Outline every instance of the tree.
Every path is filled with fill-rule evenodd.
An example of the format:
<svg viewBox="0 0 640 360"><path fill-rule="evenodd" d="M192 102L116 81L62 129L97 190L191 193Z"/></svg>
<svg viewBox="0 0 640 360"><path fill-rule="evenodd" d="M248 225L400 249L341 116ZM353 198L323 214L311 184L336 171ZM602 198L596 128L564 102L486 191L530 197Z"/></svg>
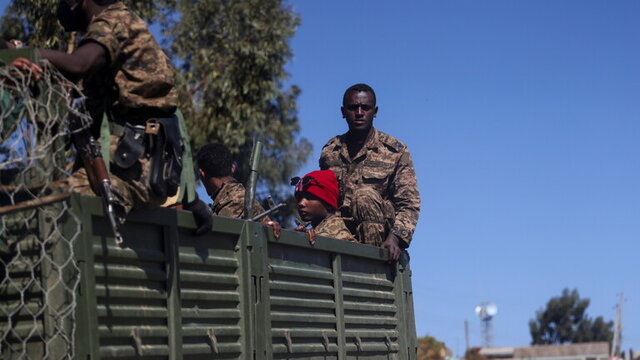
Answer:
<svg viewBox="0 0 640 360"><path fill-rule="evenodd" d="M6 8L0 24L0 36L5 39L19 39L34 47L57 49L66 49L69 36L64 32L62 26L55 20L59 0L12 0L11 5ZM152 2L145 0L129 0L125 2L148 22L164 20L175 7L176 0L161 0Z"/></svg>
<svg viewBox="0 0 640 360"><path fill-rule="evenodd" d="M180 1L178 7L179 18L173 21L164 34L171 39L171 49L174 60L179 65L182 86L181 107L185 113L194 148L198 148L207 142L222 141L239 157L242 173L247 174L249 156L253 139L258 138L265 143L265 151L262 162L262 183L271 193L292 193L291 188L284 187L310 153L311 145L307 140L298 138L299 127L296 102L300 90L296 85L284 86L287 76L284 66L291 53L288 41L299 23L298 17L280 0L238 0L234 1L209 0L205 1Z"/></svg>
<svg viewBox="0 0 640 360"><path fill-rule="evenodd" d="M125 2L147 21L159 24L164 36L163 43L177 67L177 81L180 98L180 107L185 116L194 150L209 142L223 142L231 149L240 165L240 174L248 174L248 161L254 139L261 139L265 144L261 170L261 189L274 195L276 202L291 197L292 190L287 184L311 152L310 142L300 136L296 101L301 89L294 85L285 85L288 75L283 67L292 54L288 43L299 23L299 19L283 0L162 0L158 1L130 0ZM26 40L31 46L64 49L68 40L55 18L58 0L13 0L2 19L2 33L4 37Z"/></svg>
<svg viewBox="0 0 640 360"><path fill-rule="evenodd" d="M541 309L536 312L536 318L530 320L529 324L530 332L532 339L532 345L543 344L552 344L575 343L598 341L606 341L611 342L613 337L612 327L613 329L613 321L607 322L600 316L593 320L586 313L586 309L590 303L590 299L581 299L576 289L572 290L564 289L561 296L552 298L546 303L546 309Z"/></svg>
<svg viewBox="0 0 640 360"><path fill-rule="evenodd" d="M425 336L417 339L418 346L417 355L417 360L444 360L446 357L447 349L444 343L439 341L433 336Z"/></svg>

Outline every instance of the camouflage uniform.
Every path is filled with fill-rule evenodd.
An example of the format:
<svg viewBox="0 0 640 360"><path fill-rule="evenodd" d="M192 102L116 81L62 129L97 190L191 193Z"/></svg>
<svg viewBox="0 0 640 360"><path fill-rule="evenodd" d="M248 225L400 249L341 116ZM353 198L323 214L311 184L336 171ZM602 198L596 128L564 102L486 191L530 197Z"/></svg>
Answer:
<svg viewBox="0 0 640 360"><path fill-rule="evenodd" d="M177 107L177 92L174 85L174 70L170 61L161 49L143 20L131 11L122 2L115 2L93 18L79 46L89 42L99 43L106 50L107 66L83 80L83 91L87 97L86 106L94 121L94 134L97 135L102 119L109 119L109 131L103 131L101 136L111 142L102 141L103 147L109 149L104 159L113 159L118 139L122 132L122 126L128 123L135 125L145 125L146 120L155 117L172 117ZM148 182L150 171L150 159L144 155L136 164L127 170L119 168L111 161L109 165L112 174L111 178L112 188L116 197L127 212L134 207L156 206L161 204L167 199L158 197L150 189ZM94 195L89 186L85 171L81 169L68 180L74 191L87 195ZM110 133L111 137L106 137L104 133Z"/></svg>
<svg viewBox="0 0 640 360"><path fill-rule="evenodd" d="M223 186L212 199L213 200L212 211L214 215L235 218L244 218L245 187L242 184L234 180L234 181L225 183ZM254 200L253 207L253 211L255 215L262 213L264 209L258 202ZM263 223L265 223L271 220L268 215L259 220Z"/></svg>
<svg viewBox="0 0 640 360"><path fill-rule="evenodd" d="M319 235L338 239L343 240L355 242L357 241L348 229L345 224L344 219L339 216L332 214L327 217L319 224L314 229L317 235Z"/></svg>
<svg viewBox="0 0 640 360"><path fill-rule="evenodd" d="M408 247L413 235L420 211L420 200L413 163L406 145L394 138L373 128L363 147L352 160L349 154L345 134L334 137L323 147L319 163L321 169L329 169L335 171L340 187L340 198L338 202L342 216L353 218L353 230L360 242L380 246L386 238L386 234L391 231L401 239L400 247Z"/></svg>

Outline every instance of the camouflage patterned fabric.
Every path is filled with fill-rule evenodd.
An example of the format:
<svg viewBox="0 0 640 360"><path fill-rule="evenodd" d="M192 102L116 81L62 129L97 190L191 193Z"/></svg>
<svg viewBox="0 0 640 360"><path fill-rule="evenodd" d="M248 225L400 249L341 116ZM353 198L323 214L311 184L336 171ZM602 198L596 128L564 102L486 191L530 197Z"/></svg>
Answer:
<svg viewBox="0 0 640 360"><path fill-rule="evenodd" d="M245 188L240 182L229 182L224 184L212 200L213 200L212 213L216 215L234 218L244 218L244 208ZM263 207L258 202L254 200L253 208L256 215L264 211ZM267 216L266 216L261 219L262 224L272 220Z"/></svg>
<svg viewBox="0 0 640 360"><path fill-rule="evenodd" d="M340 217L335 214L332 214L327 217L319 224L314 229L317 235L319 235L338 239L355 242L357 241L348 229L345 224L344 219Z"/></svg>
<svg viewBox="0 0 640 360"><path fill-rule="evenodd" d="M340 188L340 198L338 202L342 216L352 217L356 226L356 235L360 241L378 246L384 241L387 232L391 231L404 241L403 247L408 247L418 220L420 209L420 200L413 163L406 145L391 136L372 128L372 132L363 147L352 160L349 154L346 143L346 134L334 137L323 147L319 163L322 170L330 169L336 173Z"/></svg>
<svg viewBox="0 0 640 360"><path fill-rule="evenodd" d="M177 92L174 86L174 69L168 58L160 48L144 21L119 1L108 7L92 19L80 44L95 42L103 46L107 54L108 62L105 68L91 75L83 81L83 91L87 97L86 105L95 123L95 129L107 118L110 122L140 124L153 117L170 117L175 113L177 102ZM109 166L112 189L118 201L128 213L132 208L140 208L160 205L167 199L156 196L150 189L148 182L150 171L150 160L142 157L135 165L125 171L116 167L113 162L109 162ZM94 195L89 185L85 170L81 169L63 182L71 186L72 190L87 195ZM117 140L118 132L112 132L108 142L102 141L104 154L108 144L109 150L104 159L113 159Z"/></svg>
<svg viewBox="0 0 640 360"><path fill-rule="evenodd" d="M94 119L101 119L106 106L110 108L110 113L119 122L142 123L151 117L170 117L177 108L177 92L174 86L174 69L170 61L156 41L143 20L137 15L133 13L121 2L116 2L93 18L80 45L87 42L95 42L103 46L107 53L108 61L107 68L94 74L84 81L83 90L87 96L87 106Z"/></svg>

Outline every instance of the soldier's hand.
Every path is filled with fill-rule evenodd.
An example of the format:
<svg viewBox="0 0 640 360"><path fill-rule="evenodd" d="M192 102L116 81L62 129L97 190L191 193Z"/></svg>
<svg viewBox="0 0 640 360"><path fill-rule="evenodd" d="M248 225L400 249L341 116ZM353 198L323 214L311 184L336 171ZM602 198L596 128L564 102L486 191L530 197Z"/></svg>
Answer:
<svg viewBox="0 0 640 360"><path fill-rule="evenodd" d="M389 250L390 260L389 258L389 263L395 263L399 259L401 251L399 244L400 240L397 236L390 232L385 241L381 244L381 248L385 248Z"/></svg>
<svg viewBox="0 0 640 360"><path fill-rule="evenodd" d="M43 70L40 66L22 57L19 57L10 63L9 66L15 67L22 72L31 72L35 80L39 80Z"/></svg>
<svg viewBox="0 0 640 360"><path fill-rule="evenodd" d="M269 221L264 224L273 228L273 233L275 238L278 239L281 233L281 225L276 221Z"/></svg>
<svg viewBox="0 0 640 360"><path fill-rule="evenodd" d="M199 236L205 234L211 230L213 225L213 215L210 210L208 206L201 200L196 197L195 201L183 205L184 209L192 212L194 216L196 222L197 228L195 231L195 235Z"/></svg>

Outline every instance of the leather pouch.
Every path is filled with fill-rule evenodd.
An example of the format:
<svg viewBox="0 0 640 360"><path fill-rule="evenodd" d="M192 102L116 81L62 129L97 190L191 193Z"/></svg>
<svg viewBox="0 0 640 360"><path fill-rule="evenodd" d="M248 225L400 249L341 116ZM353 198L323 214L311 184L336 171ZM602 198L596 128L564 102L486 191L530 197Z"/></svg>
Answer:
<svg viewBox="0 0 640 360"><path fill-rule="evenodd" d="M118 141L117 147L114 156L113 162L120 168L127 169L134 165L144 154L145 152L144 129L128 124L124 127L123 134Z"/></svg>
<svg viewBox="0 0 640 360"><path fill-rule="evenodd" d="M152 166L151 164L150 186L156 195L163 197L170 197L176 194L180 183L183 163L184 143L179 129L177 116L169 118L158 118L147 120L147 132L150 136L152 145L151 154Z"/></svg>

